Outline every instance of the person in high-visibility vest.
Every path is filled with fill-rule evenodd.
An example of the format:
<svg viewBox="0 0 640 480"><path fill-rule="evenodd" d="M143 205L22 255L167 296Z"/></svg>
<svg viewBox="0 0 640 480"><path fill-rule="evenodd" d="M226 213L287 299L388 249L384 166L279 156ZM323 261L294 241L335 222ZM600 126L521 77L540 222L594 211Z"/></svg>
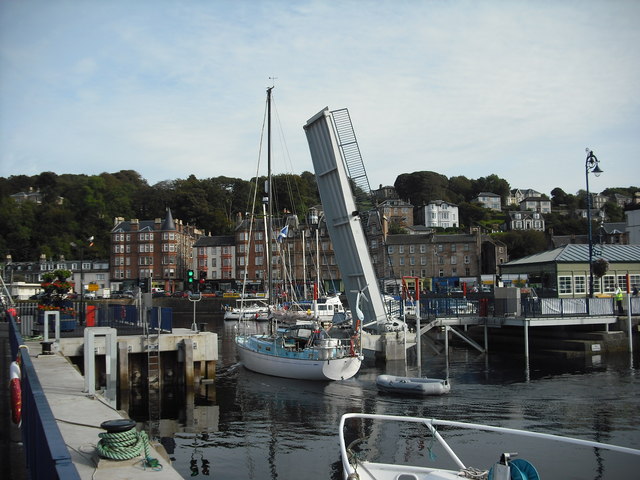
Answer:
<svg viewBox="0 0 640 480"><path fill-rule="evenodd" d="M618 315L623 315L623 304L622 306L623 294L621 288L617 285L616 284L615 297L618 311Z"/></svg>

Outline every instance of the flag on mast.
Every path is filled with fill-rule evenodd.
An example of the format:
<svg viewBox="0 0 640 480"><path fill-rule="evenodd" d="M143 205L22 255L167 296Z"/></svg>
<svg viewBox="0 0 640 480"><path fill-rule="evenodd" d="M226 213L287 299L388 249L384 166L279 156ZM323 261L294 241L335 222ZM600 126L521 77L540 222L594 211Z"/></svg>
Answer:
<svg viewBox="0 0 640 480"><path fill-rule="evenodd" d="M281 230L279 234L278 233L277 241L281 243L288 235L288 225L285 225Z"/></svg>

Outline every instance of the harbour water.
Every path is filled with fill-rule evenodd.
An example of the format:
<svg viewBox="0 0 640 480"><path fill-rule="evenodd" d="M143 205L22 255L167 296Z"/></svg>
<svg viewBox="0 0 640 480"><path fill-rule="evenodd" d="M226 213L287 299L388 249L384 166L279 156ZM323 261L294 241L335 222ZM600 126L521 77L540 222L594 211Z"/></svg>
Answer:
<svg viewBox="0 0 640 480"><path fill-rule="evenodd" d="M346 381L324 383L289 380L255 374L238 365L233 342L234 324L216 316L207 320L207 330L218 332L220 356L215 383L202 388L195 398L195 415L185 415L181 395L164 402L174 405L162 417L173 416L183 430L168 441L176 469L186 478L249 479L341 479L338 437L338 423L343 412L359 412L432 417L524 429L640 448L640 384L638 370L639 355L632 360L628 354L590 357L570 362L532 357L527 368L523 355L490 354L485 355L464 347L451 347L448 358L423 348L423 364L419 371L415 361L378 365L365 364L356 377ZM522 443L493 434L452 432L452 445L467 466L488 469L502 452L517 452L536 466L543 479L606 479L639 478L640 457L528 440ZM376 449L392 462L418 458L421 464L442 461L446 456L425 431L418 437L411 434L403 437L387 431L370 434ZM376 376L383 373L442 378L448 373L452 385L451 394L435 397L413 398L379 394L375 385ZM191 326L191 319L185 318L182 326ZM207 409L207 415L197 415L199 409ZM266 323L258 323L256 329L266 328Z"/></svg>

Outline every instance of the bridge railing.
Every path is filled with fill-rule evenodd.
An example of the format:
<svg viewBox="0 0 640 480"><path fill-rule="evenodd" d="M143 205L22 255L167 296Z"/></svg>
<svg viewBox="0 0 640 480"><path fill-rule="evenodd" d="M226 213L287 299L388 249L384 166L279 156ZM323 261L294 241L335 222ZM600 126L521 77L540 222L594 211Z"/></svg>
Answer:
<svg viewBox="0 0 640 480"><path fill-rule="evenodd" d="M30 473L30 478L41 478L81 480L62 436L38 378L30 357L26 352L21 352L22 421L21 430L27 466ZM23 340L14 318L9 314L9 340L13 359L22 351Z"/></svg>
<svg viewBox="0 0 640 480"><path fill-rule="evenodd" d="M469 316L490 317L519 316L527 318L541 317L614 316L618 314L615 298L533 298L529 297L520 299L520 303L515 299L497 299L492 297L472 298L448 297L428 297L420 300L422 319L442 317L462 317ZM632 298L632 314L640 314L640 298ZM623 302L625 310L626 315L626 302Z"/></svg>

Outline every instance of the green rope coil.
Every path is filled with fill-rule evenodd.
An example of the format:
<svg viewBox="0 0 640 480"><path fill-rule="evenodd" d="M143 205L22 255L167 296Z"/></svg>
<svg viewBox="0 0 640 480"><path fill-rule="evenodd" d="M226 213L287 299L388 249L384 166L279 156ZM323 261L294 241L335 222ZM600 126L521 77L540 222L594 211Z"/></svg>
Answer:
<svg viewBox="0 0 640 480"><path fill-rule="evenodd" d="M150 448L148 436L145 431L138 432L134 427L130 430L122 432L110 432L97 434L100 438L97 447L98 452L102 457L115 460L128 460L144 454L145 466L157 470L162 469L162 466L157 459L150 457Z"/></svg>

